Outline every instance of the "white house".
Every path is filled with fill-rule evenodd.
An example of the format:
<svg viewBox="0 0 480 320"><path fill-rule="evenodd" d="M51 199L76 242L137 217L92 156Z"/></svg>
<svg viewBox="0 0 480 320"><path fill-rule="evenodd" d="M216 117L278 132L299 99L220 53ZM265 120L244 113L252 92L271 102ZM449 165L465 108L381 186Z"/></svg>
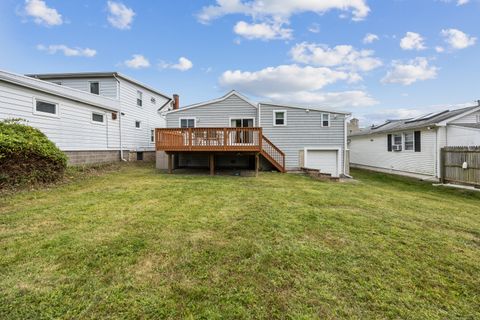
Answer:
<svg viewBox="0 0 480 320"><path fill-rule="evenodd" d="M384 124L366 129L350 134L349 138L350 160L351 166L405 175L411 175L429 179L439 179L441 174L440 161L440 149L447 146L480 146L480 105L466 108L427 114L416 118L399 120L388 120Z"/></svg>
<svg viewBox="0 0 480 320"><path fill-rule="evenodd" d="M158 91L116 72L98 73L47 74L26 76L0 71L0 119L19 118L24 119L30 125L37 128L47 135L59 148L67 154L70 164L97 163L124 160L154 159L154 128L165 126L165 120L159 112L171 108L172 99Z"/></svg>
<svg viewBox="0 0 480 320"><path fill-rule="evenodd" d="M158 130L158 151L157 166L164 169L167 165L164 152L174 157L175 167L226 167L251 168L261 166L267 168L275 168L280 171L294 171L304 167L318 169L335 177L348 174L348 161L346 161L346 140L347 136L346 123L349 113L315 106L300 106L271 103L256 103L251 101L237 91L232 91L220 98L172 110L166 113L167 124L165 129Z"/></svg>

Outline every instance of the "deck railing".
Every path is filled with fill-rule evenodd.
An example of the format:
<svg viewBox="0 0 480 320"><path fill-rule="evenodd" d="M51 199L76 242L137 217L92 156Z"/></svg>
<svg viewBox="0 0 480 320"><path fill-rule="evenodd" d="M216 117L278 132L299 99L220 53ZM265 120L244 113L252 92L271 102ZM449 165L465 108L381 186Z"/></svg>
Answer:
<svg viewBox="0 0 480 320"><path fill-rule="evenodd" d="M162 151L247 151L260 152L262 149L262 128L226 128L158 128L155 132L156 149Z"/></svg>
<svg viewBox="0 0 480 320"><path fill-rule="evenodd" d="M262 138L262 153L264 157L272 163L275 167L282 172L286 171L285 170L285 154L267 138L264 135Z"/></svg>

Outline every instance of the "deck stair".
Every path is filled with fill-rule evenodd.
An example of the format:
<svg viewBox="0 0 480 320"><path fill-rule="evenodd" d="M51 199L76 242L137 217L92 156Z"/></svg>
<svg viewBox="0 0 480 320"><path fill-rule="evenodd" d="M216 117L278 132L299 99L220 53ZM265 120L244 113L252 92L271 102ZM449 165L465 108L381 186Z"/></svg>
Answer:
<svg viewBox="0 0 480 320"><path fill-rule="evenodd" d="M286 172L285 163L285 154L267 138L263 135L262 134L261 155L267 160L277 169L281 172L284 173Z"/></svg>

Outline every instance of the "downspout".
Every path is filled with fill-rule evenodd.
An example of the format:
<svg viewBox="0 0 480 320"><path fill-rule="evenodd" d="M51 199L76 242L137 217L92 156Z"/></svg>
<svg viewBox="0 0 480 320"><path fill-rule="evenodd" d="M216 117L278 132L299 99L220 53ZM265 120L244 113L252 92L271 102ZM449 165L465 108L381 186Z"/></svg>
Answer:
<svg viewBox="0 0 480 320"><path fill-rule="evenodd" d="M120 96L121 98L120 91L121 86L120 82L115 73L113 75L115 79L117 82L117 98L119 102L119 135L120 153L120 157L121 161L127 162L126 161L124 158L123 150L122 133L122 118L121 101Z"/></svg>

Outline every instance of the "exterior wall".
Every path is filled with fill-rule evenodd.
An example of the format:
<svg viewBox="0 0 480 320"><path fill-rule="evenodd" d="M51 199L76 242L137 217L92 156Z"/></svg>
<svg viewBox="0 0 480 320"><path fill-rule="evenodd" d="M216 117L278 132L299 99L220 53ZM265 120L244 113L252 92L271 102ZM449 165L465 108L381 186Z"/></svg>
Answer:
<svg viewBox="0 0 480 320"><path fill-rule="evenodd" d="M305 147L312 148L316 147L321 148L340 148L341 165L339 169L339 173L343 173L344 162L345 126L345 115L341 114L330 113L330 127L321 127L321 114L326 112L311 110L308 112L304 109L271 105L265 104L261 104L260 109L260 119L263 130L263 134L285 153L287 170L298 170L302 165L302 154ZM273 114L274 110L285 110L287 113L287 126L273 126Z"/></svg>
<svg viewBox="0 0 480 320"><path fill-rule="evenodd" d="M451 125L448 125L446 130L447 134L447 146L480 146L480 129L470 128Z"/></svg>
<svg viewBox="0 0 480 320"><path fill-rule="evenodd" d="M111 98L116 99L118 98L117 91L117 87L118 85L116 79L112 77L110 78L96 78L86 79L82 78L78 79L73 79L69 78L65 79L49 79L44 81L47 81L56 83L60 82L62 86L64 86L83 91L90 93L90 82L99 82L99 95Z"/></svg>
<svg viewBox="0 0 480 320"><path fill-rule="evenodd" d="M122 144L124 149L135 151L155 151L155 144L150 139L151 130L164 127L166 123L164 119L157 110L167 102L166 98L123 79L120 79L120 97L121 111L124 115L122 117ZM142 107L137 106L137 90L143 93L143 103ZM141 129L135 127L135 121L141 121ZM152 96L155 100L155 103L152 102Z"/></svg>
<svg viewBox="0 0 480 320"><path fill-rule="evenodd" d="M112 120L112 111L107 111L103 109L79 102L70 100L53 95L33 90L20 86L0 81L0 119L19 118L26 120L28 124L40 130L63 151L70 151L119 150L119 120ZM35 99L40 99L48 102L57 103L59 110L58 116L41 115L34 112L34 104ZM106 120L104 124L95 123L91 122L92 112L104 113Z"/></svg>
<svg viewBox="0 0 480 320"><path fill-rule="evenodd" d="M476 123L480 123L478 120L480 120L476 117L480 116L480 111L479 111L472 113L460 118L448 123L451 123L472 123L470 124Z"/></svg>
<svg viewBox="0 0 480 320"><path fill-rule="evenodd" d="M257 109L237 96L233 95L223 101L185 110L180 109L180 111L167 114L167 128L176 128L180 127L180 118L196 118L196 127L231 127L230 118L255 118L255 126L258 126L257 115Z"/></svg>
<svg viewBox="0 0 480 320"><path fill-rule="evenodd" d="M66 151L65 153L68 158L68 164L71 165L99 164L104 163L109 163L118 162L120 158L120 151L105 151L99 150L101 151Z"/></svg>
<svg viewBox="0 0 480 320"><path fill-rule="evenodd" d="M421 152L408 151L390 152L387 149L387 134L376 134L361 136L354 136L350 137L351 142L349 146L350 152L351 165L358 165L381 169L432 176L437 176L437 130L421 130Z"/></svg>

